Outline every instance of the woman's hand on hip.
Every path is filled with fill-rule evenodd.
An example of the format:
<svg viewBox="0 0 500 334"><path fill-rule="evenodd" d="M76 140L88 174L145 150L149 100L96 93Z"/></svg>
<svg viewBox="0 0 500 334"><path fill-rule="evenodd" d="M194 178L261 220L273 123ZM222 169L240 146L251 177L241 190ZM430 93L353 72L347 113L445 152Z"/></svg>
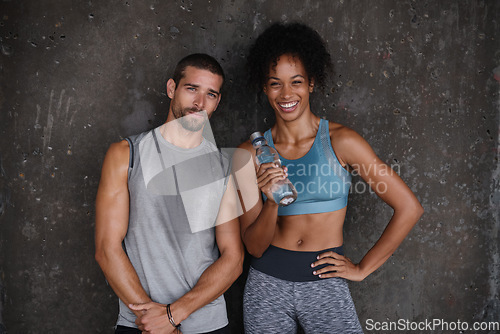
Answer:
<svg viewBox="0 0 500 334"><path fill-rule="evenodd" d="M320 265L327 265L322 268L314 271L313 270L313 274L318 276L321 278L325 278L338 277L347 279L353 281L362 281L366 277L363 273L359 265L360 264L354 264L350 259L345 256L339 254L332 251L328 251L318 255L318 261L311 264L311 267L314 268Z"/></svg>

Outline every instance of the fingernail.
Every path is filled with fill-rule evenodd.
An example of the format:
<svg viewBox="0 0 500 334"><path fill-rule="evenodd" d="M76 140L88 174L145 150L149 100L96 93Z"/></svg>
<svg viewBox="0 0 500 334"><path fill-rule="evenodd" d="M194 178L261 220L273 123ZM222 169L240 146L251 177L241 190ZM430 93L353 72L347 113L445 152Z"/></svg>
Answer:
<svg viewBox="0 0 500 334"><path fill-rule="evenodd" d="M319 259L319 254L317 257L318 261Z"/></svg>
<svg viewBox="0 0 500 334"><path fill-rule="evenodd" d="M313 274L316 275L316 271L313 271Z"/></svg>
<svg viewBox="0 0 500 334"><path fill-rule="evenodd" d="M323 276L321 274L317 276L321 278Z"/></svg>

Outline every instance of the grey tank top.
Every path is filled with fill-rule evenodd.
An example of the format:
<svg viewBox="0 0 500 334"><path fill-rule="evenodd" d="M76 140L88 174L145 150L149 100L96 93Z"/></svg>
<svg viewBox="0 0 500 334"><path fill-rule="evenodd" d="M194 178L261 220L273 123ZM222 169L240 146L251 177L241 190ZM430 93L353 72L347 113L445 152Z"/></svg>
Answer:
<svg viewBox="0 0 500 334"><path fill-rule="evenodd" d="M124 248L139 277L142 286L153 301L166 304L173 302L193 288L202 274L219 256L215 238L215 222L220 202L225 189L229 166L229 158L223 155L214 144L205 139L195 149L182 149L166 141L157 128L150 131L128 138L130 149L130 163L128 177L128 185L130 197L129 226L124 241ZM192 314L182 322L182 331L186 334L212 331L226 326L228 322L224 297L220 297ZM120 311L117 325L135 327L135 316L120 299Z"/></svg>

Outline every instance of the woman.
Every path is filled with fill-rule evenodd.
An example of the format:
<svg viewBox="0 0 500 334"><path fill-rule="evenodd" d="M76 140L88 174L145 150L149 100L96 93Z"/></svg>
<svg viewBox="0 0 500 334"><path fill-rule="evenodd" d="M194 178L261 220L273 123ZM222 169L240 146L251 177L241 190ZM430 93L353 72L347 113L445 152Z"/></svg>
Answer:
<svg viewBox="0 0 500 334"><path fill-rule="evenodd" d="M244 321L246 333L296 333L298 324L308 333L363 333L345 280L361 281L383 264L397 248L421 216L423 209L414 195L398 175L377 157L367 142L354 131L340 124L320 119L311 112L309 98L312 92L325 84L326 72L330 66L330 56L323 41L315 31L305 25L295 24L275 24L262 33L250 50L248 62L252 83L263 90L276 116L276 124L264 134L269 144L277 149L285 169L271 164L255 165L258 186L265 200L240 217L243 241L252 258L244 295ZM394 214L380 238L358 264L343 255L343 226L352 171L356 172L367 182L380 198L394 209ZM289 206L280 207L274 201L270 189L272 184L286 177L297 187L298 199ZM255 151L249 141L239 146L249 151L255 158Z"/></svg>

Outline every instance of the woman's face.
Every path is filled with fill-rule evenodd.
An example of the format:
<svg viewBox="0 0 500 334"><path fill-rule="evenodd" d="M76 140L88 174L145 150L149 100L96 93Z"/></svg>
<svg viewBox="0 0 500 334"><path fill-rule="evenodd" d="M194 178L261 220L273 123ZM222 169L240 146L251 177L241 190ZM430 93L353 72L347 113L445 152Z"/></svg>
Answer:
<svg viewBox="0 0 500 334"><path fill-rule="evenodd" d="M268 98L271 107L275 110L276 116L289 121L295 120L305 112L310 112L309 99L309 95L313 90L313 80L309 81L308 76L301 60L297 57L286 54L279 57L275 68L271 65L270 67L268 80L263 89Z"/></svg>

